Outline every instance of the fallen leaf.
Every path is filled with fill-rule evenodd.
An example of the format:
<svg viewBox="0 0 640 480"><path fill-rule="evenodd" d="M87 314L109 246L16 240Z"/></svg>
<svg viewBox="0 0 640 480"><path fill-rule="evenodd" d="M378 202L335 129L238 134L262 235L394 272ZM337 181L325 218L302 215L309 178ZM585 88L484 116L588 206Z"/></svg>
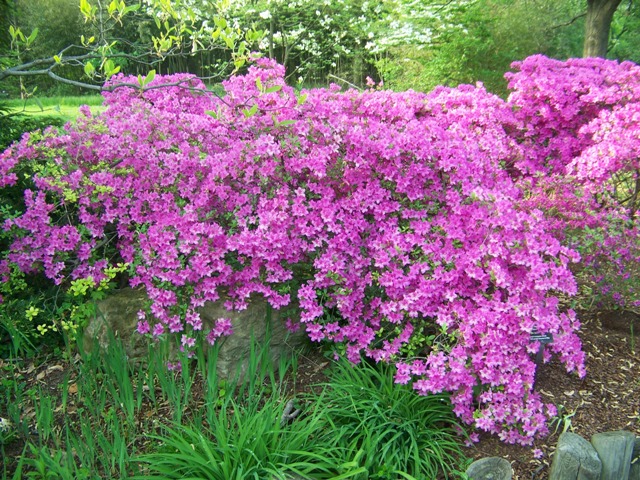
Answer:
<svg viewBox="0 0 640 480"><path fill-rule="evenodd" d="M74 395L78 393L78 387L76 383L72 383L74 384L70 384L68 388L68 393Z"/></svg>
<svg viewBox="0 0 640 480"><path fill-rule="evenodd" d="M314 372L316 372L316 373L325 368L328 364L328 362L322 362L314 368Z"/></svg>

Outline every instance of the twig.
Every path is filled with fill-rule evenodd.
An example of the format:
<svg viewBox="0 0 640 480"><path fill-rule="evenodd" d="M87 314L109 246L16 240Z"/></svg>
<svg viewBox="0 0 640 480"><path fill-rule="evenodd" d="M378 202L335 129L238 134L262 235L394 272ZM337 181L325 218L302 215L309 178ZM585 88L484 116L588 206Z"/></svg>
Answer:
<svg viewBox="0 0 640 480"><path fill-rule="evenodd" d="M284 409L280 422L280 427L284 427L288 423L292 421L301 413L301 409L294 409L294 400L292 399L287 402L287 403Z"/></svg>

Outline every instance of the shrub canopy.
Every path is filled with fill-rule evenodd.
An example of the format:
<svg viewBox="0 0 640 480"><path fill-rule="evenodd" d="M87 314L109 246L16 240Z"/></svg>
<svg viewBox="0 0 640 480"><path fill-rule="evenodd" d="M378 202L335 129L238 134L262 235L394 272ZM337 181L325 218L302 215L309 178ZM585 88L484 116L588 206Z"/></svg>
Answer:
<svg viewBox="0 0 640 480"><path fill-rule="evenodd" d="M560 308L559 295L574 295L578 289L569 265L580 260L574 244L567 243L568 219L577 207L591 206L592 228L606 228L605 218L634 219L611 197L601 206L603 190L592 186L616 172L637 169L637 133L626 128L638 119L636 104L591 71L622 72L609 82L638 82L637 67L600 60L557 62L537 56L518 64L510 82L515 92L507 103L480 86L440 87L429 94L375 90L342 92L336 86L297 93L284 82L284 67L260 58L246 72L223 83L224 95L214 96L195 76L156 77L149 89L121 88L105 95L106 112L94 118L86 107L79 120L62 131L28 135L0 156L0 186L32 181L24 196L25 212L4 222L14 239L3 260L4 273L14 264L26 272L40 272L59 284L81 279L96 283L105 279L107 269L121 261L128 265L128 285L145 287L150 299L148 311L140 312L139 332L150 335L177 334L184 348L231 333L226 320L204 327L197 308L227 291L231 308L244 309L252 294L261 294L277 309L296 303L301 308L298 322L314 341L327 340L343 345L343 354L356 363L362 356L397 363L397 383L411 382L419 393L451 392L456 414L475 427L500 434L505 441L529 444L535 436L546 432L546 417L555 413L554 405L544 405L533 389L537 344L529 339L533 329L554 334L544 359L555 353L570 371L586 374L575 312ZM562 211L553 210L541 188L566 200ZM592 90L615 90L604 104ZM586 83L593 101L575 90ZM624 155L611 154L610 144L620 145ZM153 89L159 83L177 83L174 87ZM550 99L557 89L565 93L560 100ZM30 180L23 177L26 170L37 172ZM114 78L114 82L136 82L131 78Z"/></svg>

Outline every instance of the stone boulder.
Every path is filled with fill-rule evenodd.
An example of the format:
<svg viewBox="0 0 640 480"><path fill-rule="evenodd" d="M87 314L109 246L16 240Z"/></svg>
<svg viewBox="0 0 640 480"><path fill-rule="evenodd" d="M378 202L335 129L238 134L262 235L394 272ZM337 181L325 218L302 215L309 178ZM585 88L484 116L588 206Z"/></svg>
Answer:
<svg viewBox="0 0 640 480"><path fill-rule="evenodd" d="M84 329L81 346L86 353L91 353L101 350L106 350L110 343L111 335L122 342L128 360L136 362L147 356L149 344L149 339L137 333L138 312L145 308L146 296L143 290L126 288L114 292L105 299L98 302L96 306L96 314L88 323Z"/></svg>
<svg viewBox="0 0 640 480"><path fill-rule="evenodd" d="M245 370L250 354L252 337L258 346L263 345L268 336L270 340L269 352L272 361L277 363L281 356L308 347L309 343L308 337L302 329L294 333L289 332L285 326L285 319L280 311L271 309L266 300L261 296L255 296L250 299L248 308L241 311L229 311L223 306L227 298L222 296L220 300L206 303L199 311L203 322L203 329L206 333L220 317L231 319L234 334L219 339L217 367L219 375L227 378L239 371ZM90 320L83 333L82 347L86 353L107 349L112 336L118 339L122 342L128 361L135 363L144 361L148 353L149 339L137 333L138 311L144 308L147 298L146 293L141 289L126 288L114 292L107 298L97 303L97 314Z"/></svg>
<svg viewBox="0 0 640 480"><path fill-rule="evenodd" d="M640 480L640 438L636 438L634 444L633 454L632 456L629 476L629 480Z"/></svg>

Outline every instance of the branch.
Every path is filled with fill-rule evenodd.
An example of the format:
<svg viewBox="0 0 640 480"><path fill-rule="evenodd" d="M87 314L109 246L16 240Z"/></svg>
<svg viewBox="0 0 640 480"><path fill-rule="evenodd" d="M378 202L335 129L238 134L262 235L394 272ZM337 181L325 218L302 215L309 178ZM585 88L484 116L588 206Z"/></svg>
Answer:
<svg viewBox="0 0 640 480"><path fill-rule="evenodd" d="M548 30L552 30L568 26L572 24L579 19L584 17L586 16L586 12L576 16L569 21L561 24L555 25L549 28Z"/></svg>
<svg viewBox="0 0 640 480"><path fill-rule="evenodd" d="M69 66L81 66L85 61L102 59L106 56L91 52L85 54L63 57L63 53L71 48L77 47L76 45L67 47L60 52L63 62L58 62L52 57L41 58L19 65L5 69L0 71L0 81L12 76L47 76L59 82L94 91L112 91L120 87L131 87L139 89L140 85L123 83L107 87L90 83L69 79L56 74L53 70L57 67L66 65ZM161 62L166 58L184 56L184 53L176 50L165 53L161 59L159 58L145 61L145 57L152 56L151 52L141 55L133 55L124 53L120 53L107 55L106 58L121 58L128 59L149 67ZM168 86L180 86L179 83L170 83L159 86L145 87L144 90ZM195 51L193 54L208 51L207 48ZM216 78L216 76L209 76L207 77L202 77L203 80ZM46 68L35 68L42 66L46 66Z"/></svg>
<svg viewBox="0 0 640 480"><path fill-rule="evenodd" d="M72 85L78 87L96 91L105 91L105 88L103 86L95 85L78 81L73 80L62 77L56 74L52 70L48 70L47 75L51 78L61 83Z"/></svg>
<svg viewBox="0 0 640 480"><path fill-rule="evenodd" d="M329 78L333 78L346 84L359 91L363 91L361 90L363 89L354 84L346 80L332 74L328 74L328 75Z"/></svg>

